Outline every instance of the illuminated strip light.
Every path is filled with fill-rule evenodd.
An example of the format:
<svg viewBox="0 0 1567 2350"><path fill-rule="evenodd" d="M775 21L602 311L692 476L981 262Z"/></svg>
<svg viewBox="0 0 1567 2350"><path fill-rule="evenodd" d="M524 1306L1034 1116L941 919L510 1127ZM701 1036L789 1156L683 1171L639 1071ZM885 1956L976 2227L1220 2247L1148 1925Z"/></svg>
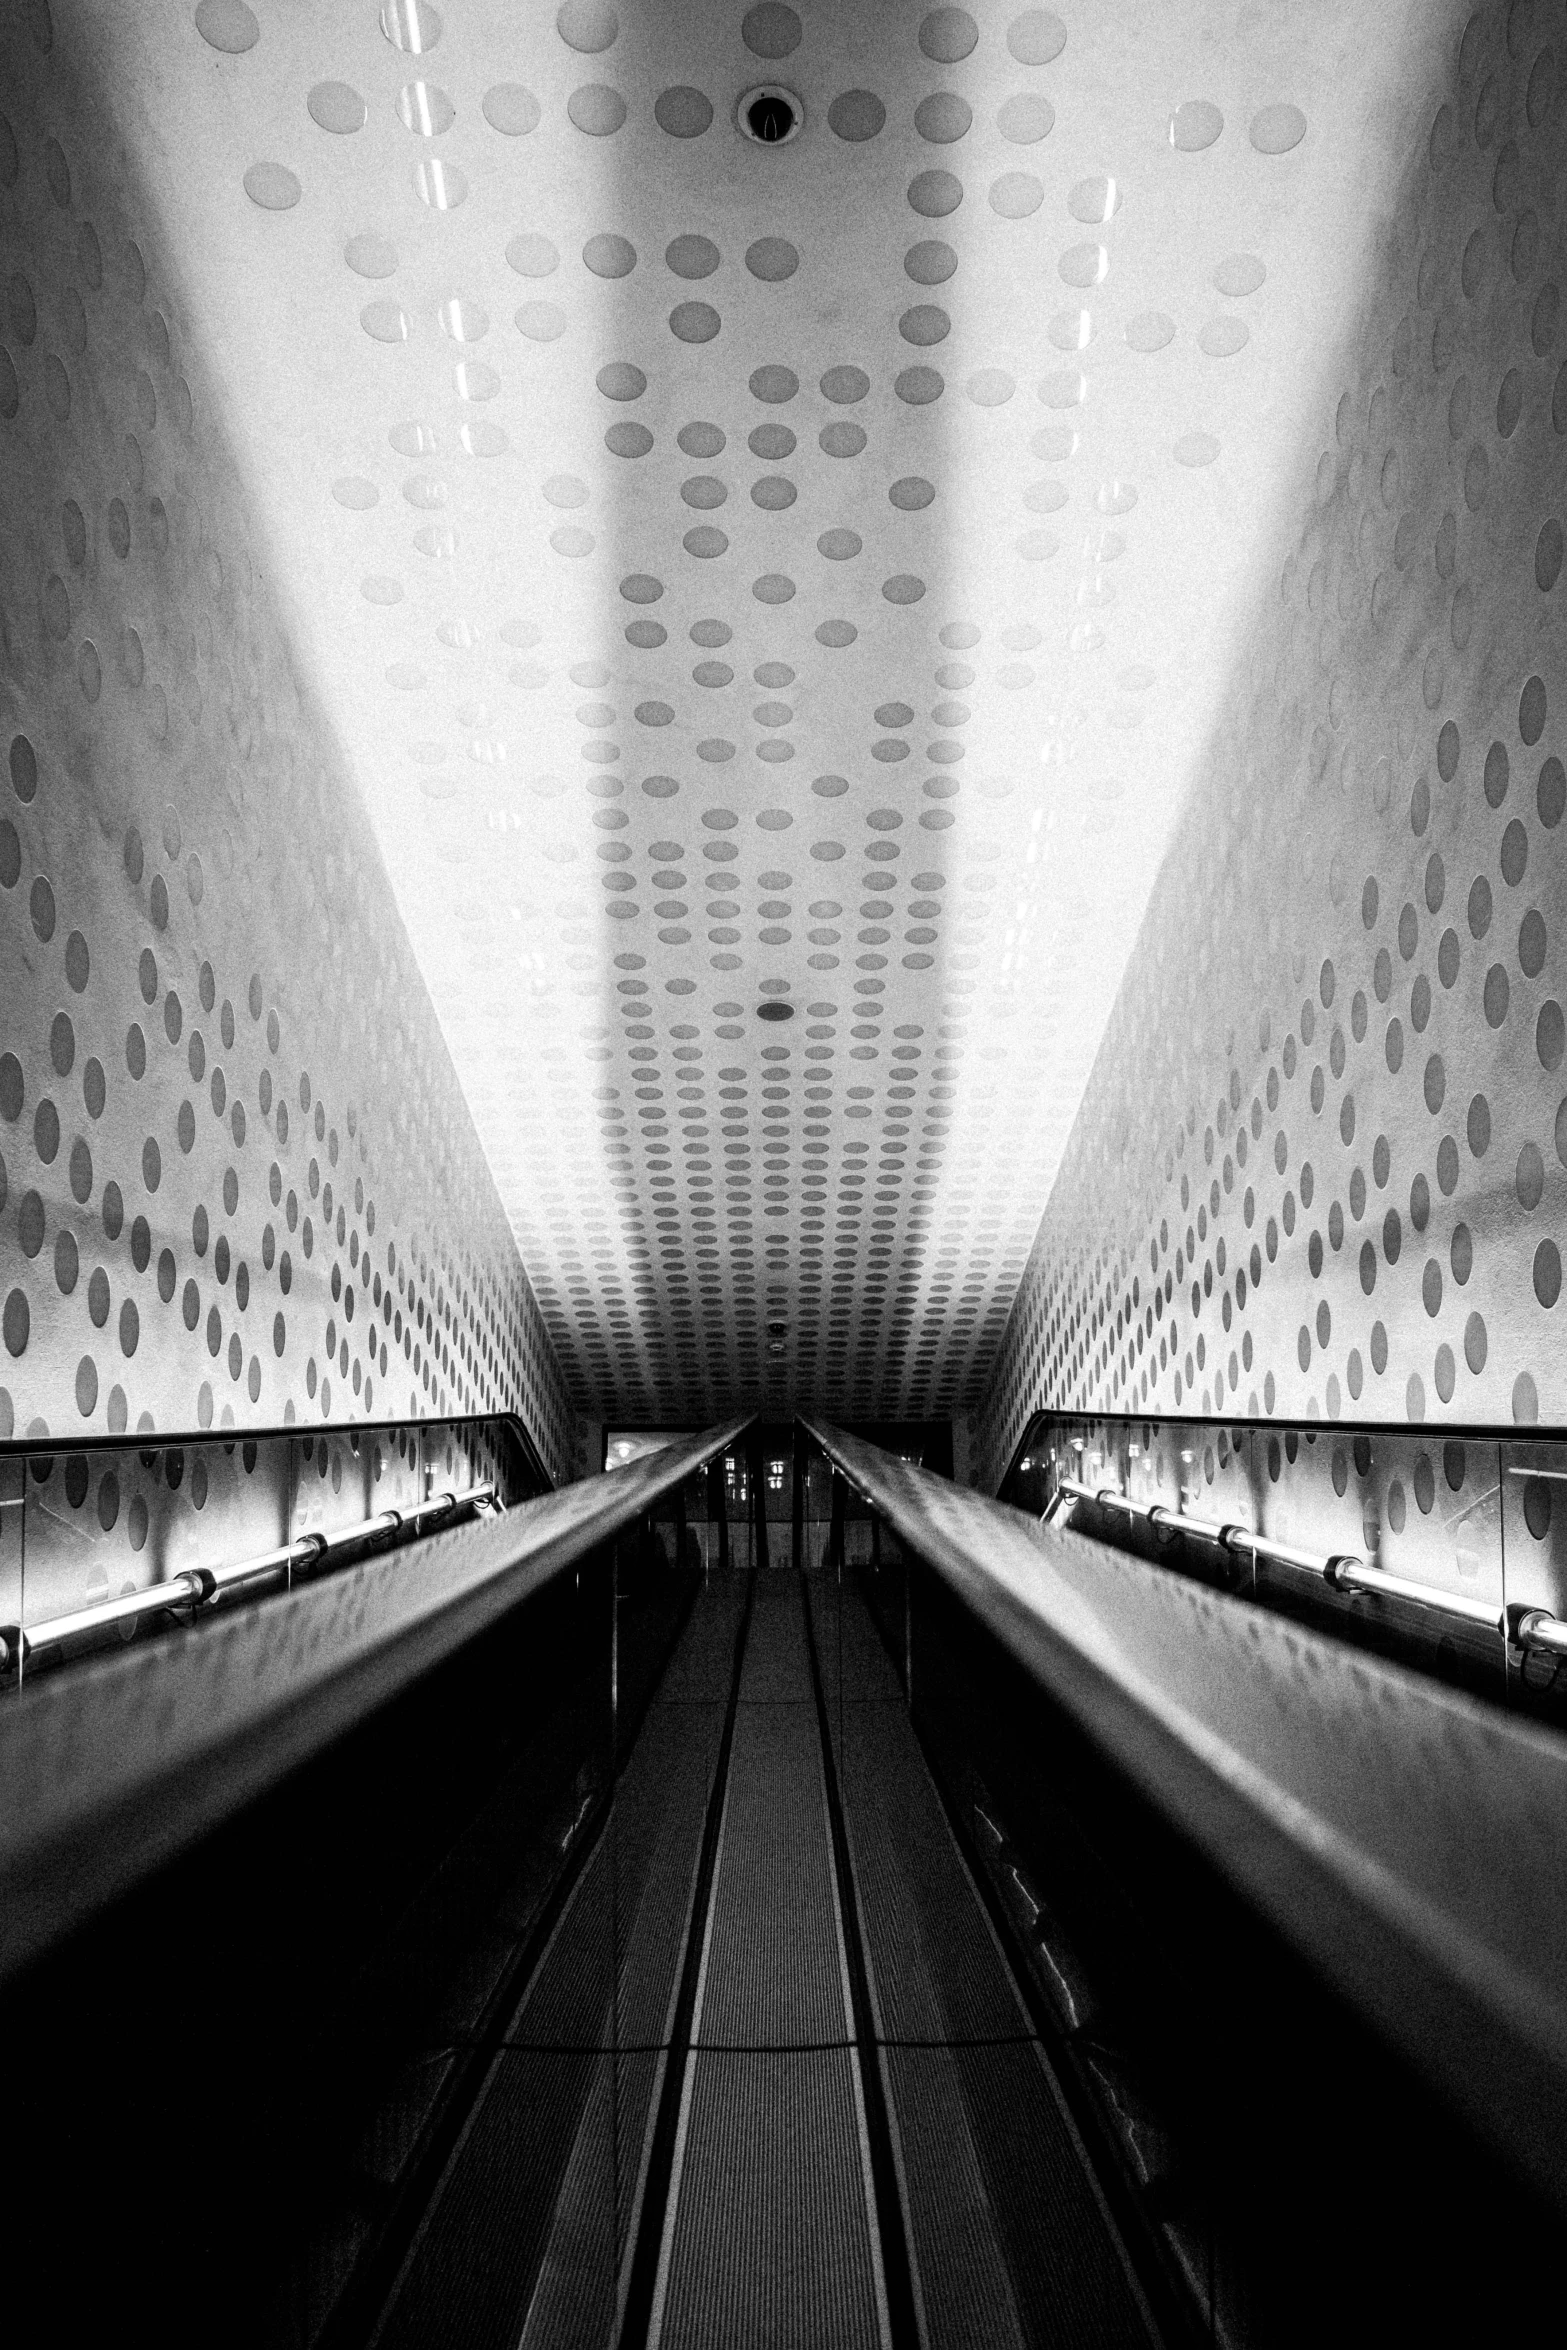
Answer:
<svg viewBox="0 0 1567 2350"><path fill-rule="evenodd" d="M1255 1557L1317 1575L1336 1591L1400 1599L1497 1633L1522 1650L1567 1657L1567 1624L1544 1609L1514 1605L1504 1610L1370 1567L1364 1559L1354 1554L1321 1555L1279 1542L1237 1523L1210 1521L1136 1501L1112 1488L1095 1488L1063 1477L1040 1523L1055 1524L1065 1509L1080 1501L1136 1519L1153 1528L1196 1537L1231 1553L1249 1552Z"/></svg>
<svg viewBox="0 0 1567 2350"><path fill-rule="evenodd" d="M127 1640L142 1618L165 1613L198 1612L238 1594L256 1592L273 1585L291 1587L295 1568L307 1573L346 1549L418 1531L427 1519L454 1516L464 1509L505 1513L493 1480L460 1491L446 1490L405 1511L393 1508L333 1532L310 1532L279 1548L227 1566L189 1568L160 1584L23 1627L0 1626L0 1671L16 1667L20 1683L23 1666L68 1643L112 1634Z"/></svg>

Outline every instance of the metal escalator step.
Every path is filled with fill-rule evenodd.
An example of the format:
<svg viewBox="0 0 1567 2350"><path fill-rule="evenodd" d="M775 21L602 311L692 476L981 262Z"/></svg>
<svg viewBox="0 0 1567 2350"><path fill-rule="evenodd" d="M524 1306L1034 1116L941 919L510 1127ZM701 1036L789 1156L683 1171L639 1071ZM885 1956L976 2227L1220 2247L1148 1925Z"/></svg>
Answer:
<svg viewBox="0 0 1567 2350"><path fill-rule="evenodd" d="M851 2039L837 1929L832 1862L814 1705L742 1704L737 1716L695 2038L703 2046L756 2047L819 2046Z"/></svg>
<svg viewBox="0 0 1567 2350"><path fill-rule="evenodd" d="M865 1606L855 1593L824 1577L810 1577L805 1580L825 1700L831 1714L842 1704L876 1702L904 1705L904 1693L891 1657Z"/></svg>
<svg viewBox="0 0 1567 2350"><path fill-rule="evenodd" d="M874 2350L886 2340L884 2306L868 2212L852 2049L753 2053L693 2051L675 2213L655 2305L649 2350L739 2350L742 2344L800 2350Z"/></svg>
<svg viewBox="0 0 1567 2350"><path fill-rule="evenodd" d="M809 1706L814 1700L804 1642L804 1621L798 1581L791 1573L772 1579L771 1572L758 1574L740 1690L741 1704L794 1703Z"/></svg>
<svg viewBox="0 0 1567 2350"><path fill-rule="evenodd" d="M709 1576L698 1597L687 1629L651 1701L653 1710L693 1702L726 1705L733 1680L735 1641L745 1601L747 1578L738 1574Z"/></svg>

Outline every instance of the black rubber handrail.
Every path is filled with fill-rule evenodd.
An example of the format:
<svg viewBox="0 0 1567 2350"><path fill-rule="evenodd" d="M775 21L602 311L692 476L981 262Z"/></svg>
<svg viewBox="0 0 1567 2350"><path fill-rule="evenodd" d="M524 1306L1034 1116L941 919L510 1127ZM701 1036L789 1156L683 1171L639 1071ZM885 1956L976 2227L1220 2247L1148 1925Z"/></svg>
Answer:
<svg viewBox="0 0 1567 2350"><path fill-rule="evenodd" d="M72 1927L280 1779L658 1504L733 1442L746 1422L736 1419L625 1468L550 1492L494 1516L438 1530L421 1542L416 1574L398 1553L373 1550L351 1569L216 1612L195 1637L123 1645L68 1672L39 1675L0 1708L0 1982L36 1957Z"/></svg>
<svg viewBox="0 0 1567 2350"><path fill-rule="evenodd" d="M1556 2208L1567 2212L1567 1974L1567 1739L1363 1650L952 1484L818 1422L805 1432L923 1566L940 1578L1122 1778L1423 2079L1453 2102L1505 2163Z"/></svg>

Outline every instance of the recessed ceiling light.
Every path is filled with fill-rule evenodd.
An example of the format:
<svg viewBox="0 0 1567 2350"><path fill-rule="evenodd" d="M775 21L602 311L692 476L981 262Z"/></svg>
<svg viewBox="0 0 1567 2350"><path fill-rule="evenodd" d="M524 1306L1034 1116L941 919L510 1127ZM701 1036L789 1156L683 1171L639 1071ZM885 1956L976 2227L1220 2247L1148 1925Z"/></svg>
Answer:
<svg viewBox="0 0 1567 2350"><path fill-rule="evenodd" d="M798 135L804 124L804 105L796 94L780 85L761 85L745 92L738 101L735 120L743 136L754 143L776 146L788 143Z"/></svg>

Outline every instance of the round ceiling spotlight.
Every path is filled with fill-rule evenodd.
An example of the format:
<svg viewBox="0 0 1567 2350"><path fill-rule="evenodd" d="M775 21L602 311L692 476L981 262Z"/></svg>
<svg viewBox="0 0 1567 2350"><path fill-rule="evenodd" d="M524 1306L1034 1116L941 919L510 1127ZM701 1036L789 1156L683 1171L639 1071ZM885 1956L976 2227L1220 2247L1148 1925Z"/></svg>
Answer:
<svg viewBox="0 0 1567 2350"><path fill-rule="evenodd" d="M796 94L780 85L759 85L744 93L736 106L736 122L744 137L756 143L774 146L787 143L796 137L804 124L804 105Z"/></svg>

